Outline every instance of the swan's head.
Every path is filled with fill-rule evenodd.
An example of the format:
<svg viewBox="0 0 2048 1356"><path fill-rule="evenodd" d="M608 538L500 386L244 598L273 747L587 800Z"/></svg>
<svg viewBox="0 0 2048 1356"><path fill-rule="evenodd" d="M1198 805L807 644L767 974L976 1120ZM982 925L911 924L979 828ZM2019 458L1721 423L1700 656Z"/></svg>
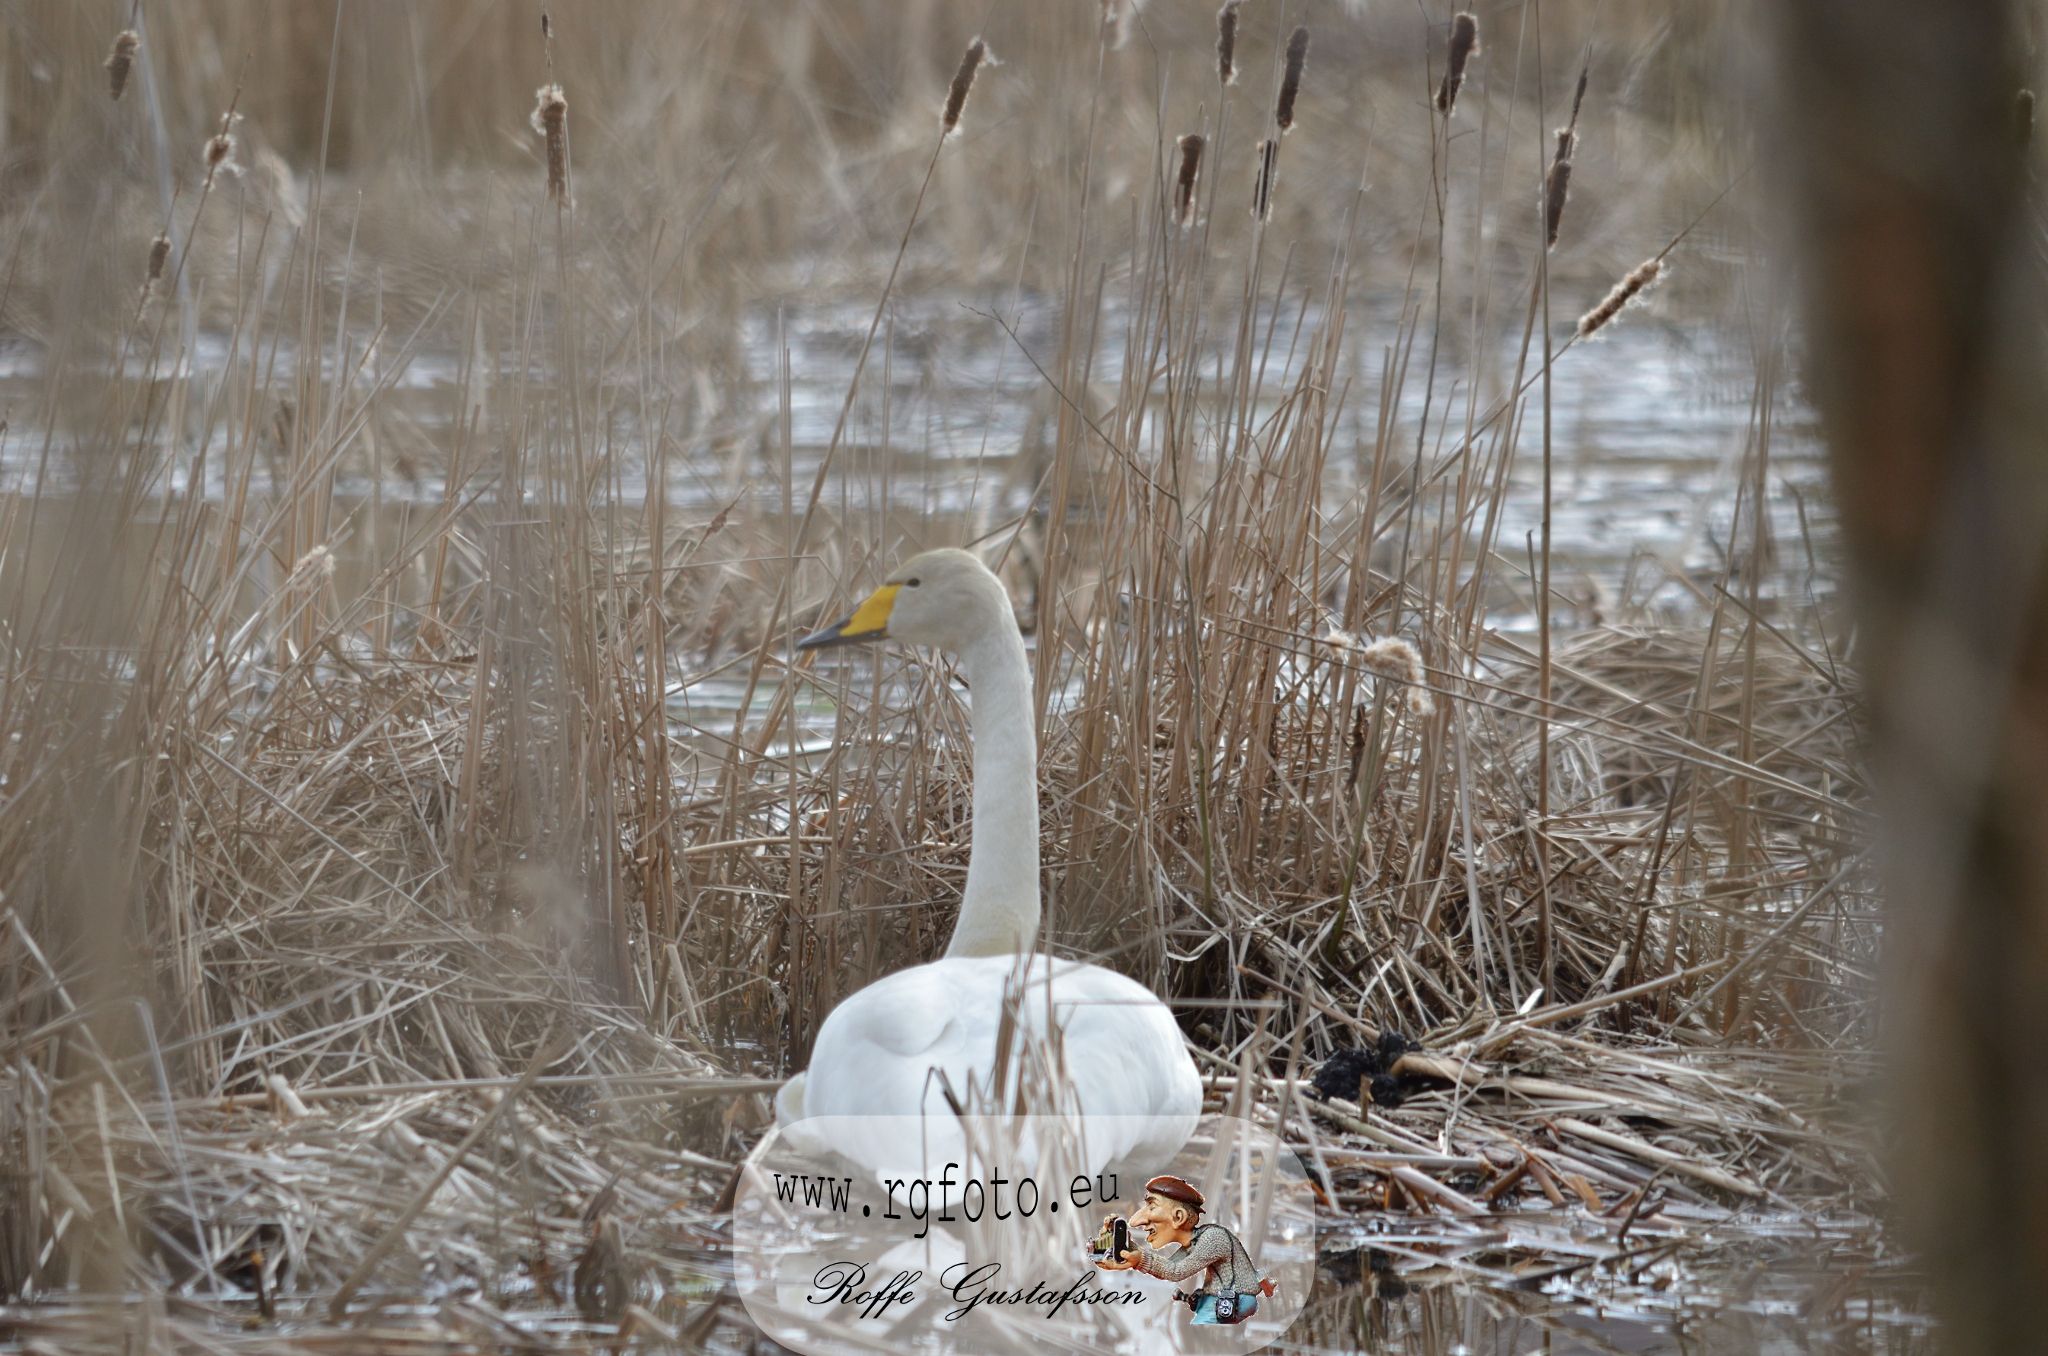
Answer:
<svg viewBox="0 0 2048 1356"><path fill-rule="evenodd" d="M799 649L809 649L889 638L961 653L1000 627L1017 627L1007 593L998 579L975 555L963 550L947 548L923 552L905 561L850 616L799 641Z"/></svg>

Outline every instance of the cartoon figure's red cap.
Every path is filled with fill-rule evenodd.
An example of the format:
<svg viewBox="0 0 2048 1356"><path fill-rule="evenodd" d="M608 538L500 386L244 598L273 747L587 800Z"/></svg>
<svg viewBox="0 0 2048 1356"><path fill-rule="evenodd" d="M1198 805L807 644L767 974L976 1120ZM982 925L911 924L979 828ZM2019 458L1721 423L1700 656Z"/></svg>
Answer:
<svg viewBox="0 0 2048 1356"><path fill-rule="evenodd" d="M1144 1189L1146 1194L1155 1195L1191 1206L1198 1211L1204 1207L1204 1197L1200 1191L1184 1179L1171 1175L1161 1175L1148 1180Z"/></svg>

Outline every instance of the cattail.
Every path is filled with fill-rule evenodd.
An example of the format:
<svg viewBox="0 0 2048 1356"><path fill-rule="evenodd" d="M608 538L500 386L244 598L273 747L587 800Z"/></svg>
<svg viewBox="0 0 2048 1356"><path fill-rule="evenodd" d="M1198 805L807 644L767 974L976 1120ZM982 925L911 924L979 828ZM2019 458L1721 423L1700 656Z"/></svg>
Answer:
<svg viewBox="0 0 2048 1356"><path fill-rule="evenodd" d="M1379 677L1403 684L1406 689L1405 702L1411 712L1418 716L1428 716L1436 710L1433 696L1426 687L1427 677L1419 651L1411 641L1397 637L1385 638L1364 643L1333 625L1319 641L1335 651L1340 659L1348 660L1354 657L1359 665Z"/></svg>
<svg viewBox="0 0 2048 1356"><path fill-rule="evenodd" d="M1217 13L1218 34L1217 53L1220 82L1227 86L1235 83L1237 74L1234 59L1238 28L1238 11L1244 0L1226 0Z"/></svg>
<svg viewBox="0 0 2048 1356"><path fill-rule="evenodd" d="M1442 79L1436 98L1436 107L1447 115L1452 111L1466 72L1469 60L1477 51L1478 24L1475 15L1467 12L1457 14L1453 19L1446 71Z"/></svg>
<svg viewBox="0 0 2048 1356"><path fill-rule="evenodd" d="M237 140L232 130L241 116L231 110L222 117L219 131L207 141L204 153L204 162L206 166L206 184L210 189L218 173L240 174L240 165L236 158Z"/></svg>
<svg viewBox="0 0 2048 1356"><path fill-rule="evenodd" d="M1276 108L1276 122L1279 130L1283 135L1295 125L1295 109L1310 39L1309 30L1305 27L1297 27L1291 35L1286 51L1284 74Z"/></svg>
<svg viewBox="0 0 2048 1356"><path fill-rule="evenodd" d="M132 72L134 58L139 46L140 36L133 28L120 32L115 38L104 66L108 73L111 98L117 102L122 99Z"/></svg>
<svg viewBox="0 0 2048 1356"><path fill-rule="evenodd" d="M1359 662L1366 668L1377 675L1406 685L1404 701L1411 713L1417 716L1432 715L1435 709L1433 696L1426 687L1426 675L1418 649L1408 640L1400 638L1385 638L1368 643L1358 651Z"/></svg>
<svg viewBox="0 0 2048 1356"><path fill-rule="evenodd" d="M171 250L171 240L167 231L153 238L148 255L145 282L142 288L142 297L145 302L153 292L162 278Z"/></svg>
<svg viewBox="0 0 2048 1356"><path fill-rule="evenodd" d="M1277 174L1277 158L1279 146L1276 138L1259 141L1257 149L1258 166L1255 182L1252 212L1255 218L1262 221L1270 219L1273 191Z"/></svg>
<svg viewBox="0 0 2048 1356"><path fill-rule="evenodd" d="M1609 323L1626 307L1659 281L1667 270L1660 259L1652 258L1628 273L1597 306L1582 317L1577 328L1577 337L1582 340L1590 337Z"/></svg>
<svg viewBox="0 0 2048 1356"><path fill-rule="evenodd" d="M1575 133L1568 127L1557 131L1557 148L1545 182L1545 214L1546 248L1555 248L1559 238L1562 214L1568 194L1576 139Z"/></svg>
<svg viewBox="0 0 2048 1356"><path fill-rule="evenodd" d="M540 87L536 93L536 103L530 118L531 128L545 139L547 160L547 197L560 204L568 203L568 155L566 125L567 103L560 84L550 83Z"/></svg>
<svg viewBox="0 0 2048 1356"><path fill-rule="evenodd" d="M2036 96L2031 89L2021 89L2015 98L2014 113L2014 132L2016 144L2023 148L2030 144L2034 126Z"/></svg>
<svg viewBox="0 0 2048 1356"><path fill-rule="evenodd" d="M988 55L986 43L982 37L976 36L967 47L951 84L942 119L943 133L950 135L957 131L961 116L973 86L979 68Z"/></svg>
<svg viewBox="0 0 2048 1356"><path fill-rule="evenodd" d="M1205 139L1200 133L1190 133L1179 138L1178 144L1181 156L1176 189L1176 221L1182 226L1188 226L1193 220L1196 189Z"/></svg>

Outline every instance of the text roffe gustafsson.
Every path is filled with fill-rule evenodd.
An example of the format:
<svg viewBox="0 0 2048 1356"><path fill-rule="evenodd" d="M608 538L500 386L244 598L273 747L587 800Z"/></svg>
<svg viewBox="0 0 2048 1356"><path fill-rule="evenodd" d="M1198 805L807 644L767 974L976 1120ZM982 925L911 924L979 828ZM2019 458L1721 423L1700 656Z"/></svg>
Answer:
<svg viewBox="0 0 2048 1356"><path fill-rule="evenodd" d="M1074 1211L1117 1199L1115 1174L1073 1177L1064 1194L1044 1191L1033 1177L991 1173L987 1178L959 1177L960 1165L949 1162L936 1178L882 1179L886 1198L878 1218L915 1224L914 1239L925 1239L932 1223L1006 1221L1058 1214L1063 1204ZM1003 1285L998 1262L956 1262L939 1274L938 1285L953 1297L956 1305L941 1316L948 1322L960 1321L982 1305L1025 1305L1043 1308L1049 1320L1070 1304L1142 1304L1146 1295L1136 1289L1112 1289L1091 1283L1096 1274L1091 1267L1066 1284L1037 1280L1028 1285ZM883 1318L895 1307L915 1304L922 1270L899 1270L884 1280L871 1274L866 1263L837 1259L823 1264L813 1278L808 1304L858 1309L860 1318ZM777 1201L845 1214L854 1210L853 1177L773 1174ZM857 1205L865 1218L878 1217L871 1202Z"/></svg>
<svg viewBox="0 0 2048 1356"><path fill-rule="evenodd" d="M1048 1321L1069 1304L1142 1304L1146 1297L1140 1290L1108 1289L1091 1284L1092 1268L1062 1287L1039 1280L1026 1287L1000 1285L1000 1264L956 1262L940 1273L939 1283L957 1303L941 1317L948 1322L959 1321L983 1304L1044 1306ZM814 1277L810 1305L857 1307L861 1318L884 1318L894 1305L912 1306L918 1298L916 1286L923 1276L922 1270L899 1270L885 1282L871 1285L867 1264L848 1261L827 1262Z"/></svg>

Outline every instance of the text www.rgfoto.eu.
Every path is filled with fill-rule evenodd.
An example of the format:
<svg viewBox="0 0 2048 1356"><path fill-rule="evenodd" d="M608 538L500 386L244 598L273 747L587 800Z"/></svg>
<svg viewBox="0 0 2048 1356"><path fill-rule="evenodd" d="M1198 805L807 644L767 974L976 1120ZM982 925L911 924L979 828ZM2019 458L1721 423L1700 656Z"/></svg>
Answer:
<svg viewBox="0 0 2048 1356"><path fill-rule="evenodd" d="M881 1219L912 1221L919 1226L913 1238L924 1239L931 1223L979 1222L986 1216L1000 1221L1033 1217L1041 1207L1056 1215L1063 1204L1078 1209L1117 1199L1116 1173L1074 1176L1064 1195L1043 1192L1035 1179L1028 1175L1012 1179L998 1171L986 1179L957 1177L961 1165L948 1162L938 1178L882 1178L886 1196ZM779 1202L845 1214L854 1209L853 1178L774 1173L775 1195ZM872 1204L858 1203L863 1217L873 1216Z"/></svg>

